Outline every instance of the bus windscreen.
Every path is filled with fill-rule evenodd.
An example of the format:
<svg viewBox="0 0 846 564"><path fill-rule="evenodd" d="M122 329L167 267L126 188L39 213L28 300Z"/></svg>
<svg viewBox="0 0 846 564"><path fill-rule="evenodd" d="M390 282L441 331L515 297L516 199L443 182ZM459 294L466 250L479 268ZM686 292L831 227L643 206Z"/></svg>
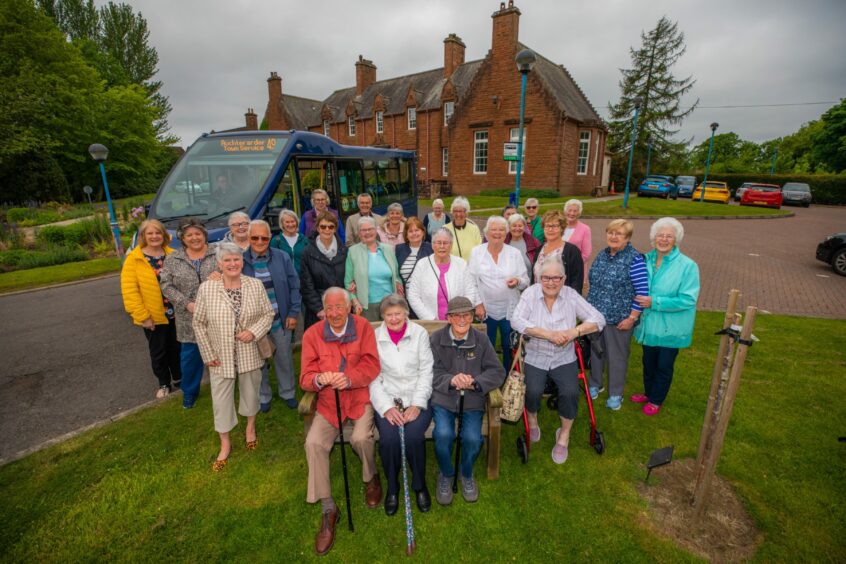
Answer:
<svg viewBox="0 0 846 564"><path fill-rule="evenodd" d="M288 137L282 136L259 135L253 136L213 137L199 139L179 162L160 189L150 215L164 222L173 221L185 217L196 217L211 227L226 225L227 216L233 211L246 210L255 202L267 180L279 156L289 141Z"/></svg>

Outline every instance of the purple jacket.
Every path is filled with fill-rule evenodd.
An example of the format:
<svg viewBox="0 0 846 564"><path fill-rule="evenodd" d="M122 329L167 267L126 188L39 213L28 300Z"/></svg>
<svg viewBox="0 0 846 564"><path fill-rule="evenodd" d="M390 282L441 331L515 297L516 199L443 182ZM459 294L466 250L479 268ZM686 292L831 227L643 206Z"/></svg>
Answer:
<svg viewBox="0 0 846 564"><path fill-rule="evenodd" d="M313 208L305 212L299 226L299 232L309 239L313 239L316 233L316 212ZM335 215L338 221L338 235L342 242L346 240L344 227L338 212L330 207L326 210Z"/></svg>

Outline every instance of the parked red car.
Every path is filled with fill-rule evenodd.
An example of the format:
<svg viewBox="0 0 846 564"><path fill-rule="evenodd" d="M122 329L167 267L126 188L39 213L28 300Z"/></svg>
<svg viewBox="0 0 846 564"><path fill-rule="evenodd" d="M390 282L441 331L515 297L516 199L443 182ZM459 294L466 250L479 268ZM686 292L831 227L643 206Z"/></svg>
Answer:
<svg viewBox="0 0 846 564"><path fill-rule="evenodd" d="M747 186L741 197L740 205L756 205L769 207L780 208L783 202L783 196L780 186L772 184L752 184Z"/></svg>

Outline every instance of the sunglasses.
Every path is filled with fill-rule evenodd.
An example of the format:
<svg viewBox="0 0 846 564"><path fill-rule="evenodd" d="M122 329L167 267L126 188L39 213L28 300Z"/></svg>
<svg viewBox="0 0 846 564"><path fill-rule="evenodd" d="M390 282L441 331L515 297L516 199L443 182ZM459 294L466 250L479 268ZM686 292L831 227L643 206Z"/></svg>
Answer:
<svg viewBox="0 0 846 564"><path fill-rule="evenodd" d="M536 209L539 207L537 206L525 206L525 209Z"/></svg>
<svg viewBox="0 0 846 564"><path fill-rule="evenodd" d="M335 228L335 226L331 224L323 224L319 225L319 227L320 230L334 230Z"/></svg>
<svg viewBox="0 0 846 564"><path fill-rule="evenodd" d="M250 239L252 241L261 241L265 242L270 241L270 237L264 236L251 236Z"/></svg>

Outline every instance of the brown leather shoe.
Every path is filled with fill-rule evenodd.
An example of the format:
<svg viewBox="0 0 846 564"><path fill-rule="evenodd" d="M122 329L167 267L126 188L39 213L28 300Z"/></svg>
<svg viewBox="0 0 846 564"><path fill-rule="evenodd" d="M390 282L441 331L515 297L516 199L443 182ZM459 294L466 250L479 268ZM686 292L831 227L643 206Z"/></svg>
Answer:
<svg viewBox="0 0 846 564"><path fill-rule="evenodd" d="M372 509L380 506L382 499L382 489L378 472L366 486L366 493L365 498L367 506Z"/></svg>
<svg viewBox="0 0 846 564"><path fill-rule="evenodd" d="M339 508L336 506L334 510L322 513L321 518L321 524L315 539L315 550L318 555L325 555L330 551L334 543L335 537L335 529L336 525L340 519L340 515Z"/></svg>

